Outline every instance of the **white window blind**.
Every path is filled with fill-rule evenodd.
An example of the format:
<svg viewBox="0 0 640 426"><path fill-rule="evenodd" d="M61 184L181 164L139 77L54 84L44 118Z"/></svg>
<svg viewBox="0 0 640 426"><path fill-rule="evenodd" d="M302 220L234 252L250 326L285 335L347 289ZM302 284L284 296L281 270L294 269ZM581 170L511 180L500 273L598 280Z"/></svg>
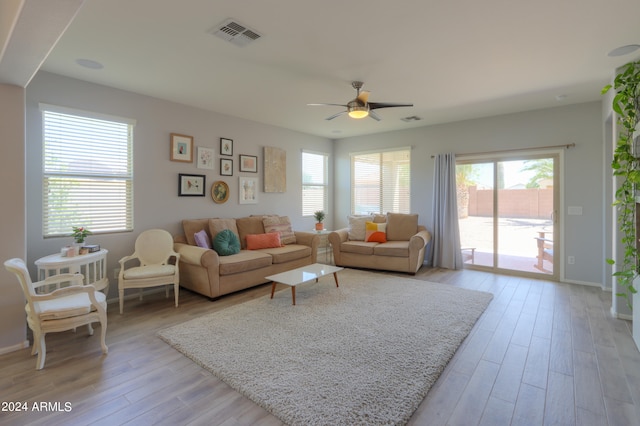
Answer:
<svg viewBox="0 0 640 426"><path fill-rule="evenodd" d="M302 216L312 216L314 212L320 210L326 211L328 179L328 155L326 154L303 151L302 154Z"/></svg>
<svg viewBox="0 0 640 426"><path fill-rule="evenodd" d="M377 152L357 153L351 155L352 185L351 214L385 213L389 212L402 213L410 213L410 149L401 149L403 150Z"/></svg>
<svg viewBox="0 0 640 426"><path fill-rule="evenodd" d="M85 226L93 233L101 233L133 230L133 186L132 153L133 121L122 119L114 121L107 118L78 115L61 108L42 105L43 115L43 237L70 235L73 226Z"/></svg>

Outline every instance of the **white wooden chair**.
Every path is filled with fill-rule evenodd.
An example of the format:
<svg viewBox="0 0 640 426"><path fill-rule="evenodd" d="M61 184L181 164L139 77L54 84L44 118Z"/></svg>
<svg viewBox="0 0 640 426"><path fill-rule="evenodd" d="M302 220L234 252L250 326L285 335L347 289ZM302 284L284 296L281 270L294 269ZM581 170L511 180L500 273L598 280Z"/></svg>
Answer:
<svg viewBox="0 0 640 426"><path fill-rule="evenodd" d="M45 335L49 332L58 332L74 329L83 325L87 325L89 334L93 335L92 322L100 322L101 328L101 344L103 353L107 355L108 349L105 342L107 325L106 302L106 297L103 293L96 291L94 285L83 285L83 274L63 274L51 276L42 281L32 282L29 273L23 260L15 257L4 262L5 268L16 275L22 287L26 300L25 310L27 315L27 322L34 335L34 343L31 355L38 354L36 369L40 370L44 367L46 352ZM40 288L47 289L51 286L57 287L62 283L69 283L69 286L59 288L47 293L37 293L36 289Z"/></svg>
<svg viewBox="0 0 640 426"><path fill-rule="evenodd" d="M178 266L180 255L173 250L173 239L170 233L161 229L150 229L142 232L137 238L135 244L135 250L133 254L120 259L120 269L118 281L120 314L123 314L124 298L124 290L130 288L140 288L140 300L142 300L142 288L166 285L166 298L169 294L169 285L174 284L175 306L178 307L179 291L179 270ZM138 260L138 266L127 266L128 262ZM169 263L173 257L174 263Z"/></svg>

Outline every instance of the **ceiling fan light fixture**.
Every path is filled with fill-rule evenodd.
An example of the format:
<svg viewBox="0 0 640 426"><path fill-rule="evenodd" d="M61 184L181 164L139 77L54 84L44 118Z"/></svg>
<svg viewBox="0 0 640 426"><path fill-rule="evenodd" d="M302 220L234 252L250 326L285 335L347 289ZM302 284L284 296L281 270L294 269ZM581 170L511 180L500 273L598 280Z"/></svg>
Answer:
<svg viewBox="0 0 640 426"><path fill-rule="evenodd" d="M354 107L349 110L348 114L351 118L358 119L364 118L368 116L369 114L368 108L363 106L357 106L359 107Z"/></svg>

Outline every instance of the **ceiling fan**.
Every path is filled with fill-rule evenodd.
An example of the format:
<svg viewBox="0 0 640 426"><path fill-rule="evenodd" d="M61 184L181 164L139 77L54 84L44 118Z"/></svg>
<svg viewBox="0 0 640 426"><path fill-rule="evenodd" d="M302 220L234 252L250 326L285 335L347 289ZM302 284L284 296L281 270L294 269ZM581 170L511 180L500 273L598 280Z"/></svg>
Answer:
<svg viewBox="0 0 640 426"><path fill-rule="evenodd" d="M368 116L377 121L381 121L380 117L372 110L383 108L398 107L412 107L413 104L390 103L376 102L368 102L369 91L360 91L364 83L360 81L353 81L351 85L357 92L356 98L345 104L322 103L308 104L310 106L341 106L347 108L347 109L331 116L326 118L326 120L331 120L341 115L346 113L352 118L358 119L367 117Z"/></svg>

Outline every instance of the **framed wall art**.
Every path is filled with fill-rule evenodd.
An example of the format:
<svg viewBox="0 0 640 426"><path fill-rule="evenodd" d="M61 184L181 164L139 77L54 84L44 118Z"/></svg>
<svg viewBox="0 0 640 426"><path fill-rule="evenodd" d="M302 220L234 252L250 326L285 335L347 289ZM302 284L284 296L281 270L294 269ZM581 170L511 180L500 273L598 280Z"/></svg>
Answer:
<svg viewBox="0 0 640 426"><path fill-rule="evenodd" d="M221 158L220 161L220 175L227 176L232 176L233 174L233 160L231 159Z"/></svg>
<svg viewBox="0 0 640 426"><path fill-rule="evenodd" d="M214 202L219 204L224 203L228 200L229 196L229 188L226 182L222 181L217 181L213 183L211 190L211 196Z"/></svg>
<svg viewBox="0 0 640 426"><path fill-rule="evenodd" d="M178 196L204 196L205 192L206 176L204 175L183 174L179 174L179 185Z"/></svg>
<svg viewBox="0 0 640 426"><path fill-rule="evenodd" d="M197 168L203 169L207 169L214 170L214 149L203 147L197 147Z"/></svg>
<svg viewBox="0 0 640 426"><path fill-rule="evenodd" d="M224 138L220 138L220 153L221 155L232 156L233 154L233 140L231 139Z"/></svg>
<svg viewBox="0 0 640 426"><path fill-rule="evenodd" d="M286 192L286 151L282 149L274 147L264 147L264 167L263 171L264 175L264 191L270 193L281 193Z"/></svg>
<svg viewBox="0 0 640 426"><path fill-rule="evenodd" d="M258 204L258 178L240 177L239 180L239 204Z"/></svg>
<svg viewBox="0 0 640 426"><path fill-rule="evenodd" d="M239 170L241 172L250 172L257 173L257 156L245 155L239 155L239 163L240 161Z"/></svg>
<svg viewBox="0 0 640 426"><path fill-rule="evenodd" d="M193 137L179 134L171 133L170 136L170 149L171 153L170 158L171 161L186 162L190 163L193 162Z"/></svg>

